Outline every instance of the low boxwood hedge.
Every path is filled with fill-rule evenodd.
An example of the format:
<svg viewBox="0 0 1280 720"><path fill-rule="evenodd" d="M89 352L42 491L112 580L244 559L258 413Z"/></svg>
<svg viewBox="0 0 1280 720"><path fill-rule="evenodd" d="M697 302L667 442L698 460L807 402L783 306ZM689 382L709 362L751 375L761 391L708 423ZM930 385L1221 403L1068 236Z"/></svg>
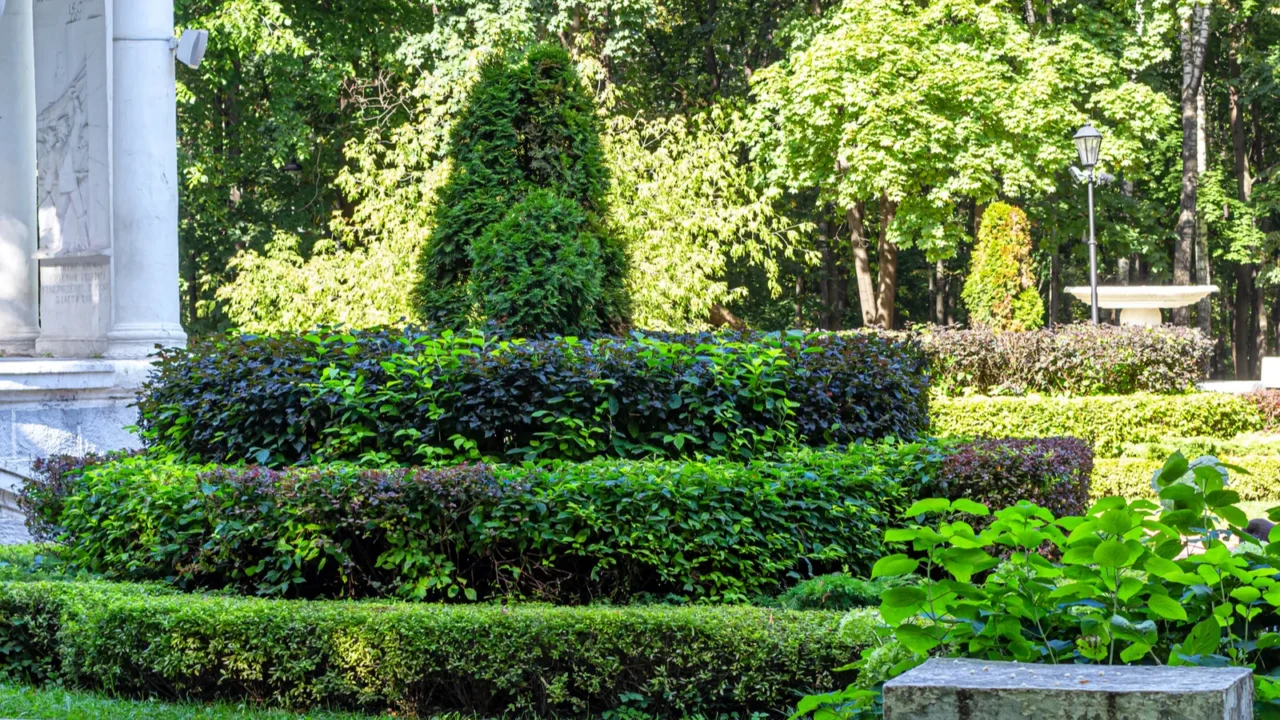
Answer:
<svg viewBox="0 0 1280 720"><path fill-rule="evenodd" d="M264 703L297 709L316 708L392 711L406 718L451 710L489 716L586 718L629 708L659 717L686 717L697 713L786 714L804 692L849 683L849 673L835 673L873 640L840 631L841 613L738 607L634 607L446 606L405 603L275 600L152 594L147 589L96 583L0 583L0 644L6 649L0 663L10 675L31 682L59 681L64 686L137 696Z"/></svg>
<svg viewBox="0 0 1280 720"><path fill-rule="evenodd" d="M139 401L140 426L148 446L201 462L251 461L275 465L364 459L381 464L425 464L445 460L624 457L724 455L739 458L758 457L780 448L850 443L860 439L915 438L927 428L927 360L914 341L872 334L716 334L505 341L481 334L434 335L410 329L307 335L217 337L163 350Z"/></svg>
<svg viewBox="0 0 1280 720"><path fill-rule="evenodd" d="M1095 460L1091 493L1095 497L1114 496L1155 498L1151 485L1152 477L1164 465L1163 461L1146 458L1114 458ZM1243 501L1274 502L1280 506L1280 455L1256 455L1252 456L1225 456L1220 458L1223 462L1244 469L1244 473L1232 472L1229 489L1238 493Z"/></svg>
<svg viewBox="0 0 1280 720"><path fill-rule="evenodd" d="M1263 417L1257 406L1243 397L1224 393L1205 392L1178 396L1140 394L1124 396L1068 397L1056 396L932 398L930 405L933 433L945 437L1005 437L1028 438L1064 436L1081 438L1090 442L1099 457L1117 457L1126 444L1160 441L1164 438L1201 436L1226 438L1263 429Z"/></svg>

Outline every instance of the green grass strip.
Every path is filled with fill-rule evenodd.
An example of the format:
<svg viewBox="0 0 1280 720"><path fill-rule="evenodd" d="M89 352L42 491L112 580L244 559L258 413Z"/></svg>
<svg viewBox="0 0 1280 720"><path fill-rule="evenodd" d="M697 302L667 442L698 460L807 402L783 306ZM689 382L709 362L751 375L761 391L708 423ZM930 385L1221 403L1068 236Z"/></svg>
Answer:
<svg viewBox="0 0 1280 720"><path fill-rule="evenodd" d="M203 705L166 703L154 701L129 701L106 698L88 693L10 685L0 685L0 718L7 720L301 720L305 718L313 720L375 720L373 716L338 713L312 712L304 715L279 711L256 710L243 705ZM460 720L461 716L439 716L436 720ZM390 716L379 716L388 720Z"/></svg>

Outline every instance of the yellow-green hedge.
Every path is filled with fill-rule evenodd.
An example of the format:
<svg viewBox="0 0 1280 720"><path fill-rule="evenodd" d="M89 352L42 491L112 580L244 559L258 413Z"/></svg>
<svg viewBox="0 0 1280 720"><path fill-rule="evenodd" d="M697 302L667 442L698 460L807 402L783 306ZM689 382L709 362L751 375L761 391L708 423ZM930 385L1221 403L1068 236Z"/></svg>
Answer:
<svg viewBox="0 0 1280 720"><path fill-rule="evenodd" d="M1162 460L1138 458L1095 459L1090 492L1094 498L1115 495L1130 497L1154 497L1151 487L1151 480L1154 473L1164 465ZM1223 462L1243 468L1248 474L1231 472L1230 489L1237 491L1244 501L1280 501L1280 456L1275 455L1220 458Z"/></svg>
<svg viewBox="0 0 1280 720"><path fill-rule="evenodd" d="M1158 442L1170 437L1194 437L1231 438L1239 434L1263 429L1263 418L1256 405L1237 395L1207 392L1184 395L1148 395L1069 397L1049 396L932 398L930 402L932 434L942 437L1078 437L1091 442L1097 457L1117 457L1126 443Z"/></svg>

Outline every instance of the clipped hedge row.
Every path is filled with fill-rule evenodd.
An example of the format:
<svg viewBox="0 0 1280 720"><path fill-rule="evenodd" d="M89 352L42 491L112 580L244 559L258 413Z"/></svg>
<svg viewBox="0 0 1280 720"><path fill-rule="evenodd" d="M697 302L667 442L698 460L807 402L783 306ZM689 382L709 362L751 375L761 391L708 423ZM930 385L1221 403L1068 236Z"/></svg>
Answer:
<svg viewBox="0 0 1280 720"><path fill-rule="evenodd" d="M1148 327L1075 324L1025 332L996 332L988 330L929 327L917 335L930 359L936 391L946 395L1023 395L1029 393L1062 394L1081 396L1144 393L1186 393L1201 379L1213 344L1196 329L1171 326Z"/></svg>
<svg viewBox="0 0 1280 720"><path fill-rule="evenodd" d="M860 439L915 438L927 428L928 364L915 341L871 334L710 334L682 336L501 341L481 334L429 335L410 329L327 335L213 338L164 351L139 400L140 426L148 446L198 461L235 462L247 459L273 465L364 459L378 465L417 464L485 458L508 459L725 455L744 459L794 445L846 444Z"/></svg>
<svg viewBox="0 0 1280 720"><path fill-rule="evenodd" d="M35 510L32 522L61 540L66 561L108 577L131 580L172 580L187 587L226 587L264 595L351 597L398 595L414 598L530 597L569 603L649 597L743 601L776 592L804 577L849 568L864 574L885 551L881 530L897 521L942 455L927 444L856 445L843 452L796 451L774 461L599 461L518 466L467 465L438 469L362 470L345 464L274 471L260 467L197 466L143 456L119 459L55 479L67 492L60 497L41 491L39 480L27 490Z"/></svg>
<svg viewBox="0 0 1280 720"><path fill-rule="evenodd" d="M1081 438L1090 442L1099 457L1116 457L1127 444L1159 441L1163 438L1201 436L1225 438L1262 429L1263 418L1256 405L1241 396L1207 392L1180 396L1145 395L1082 397L1053 396L934 398L930 405L933 433L946 437L1015 437L1026 438L1065 436Z"/></svg>
<svg viewBox="0 0 1280 720"><path fill-rule="evenodd" d="M185 587L224 588L270 596L376 597L395 594L416 599L537 598L569 603L646 598L743 601L773 595L805 578L839 570L864 575L886 551L882 529L899 524L908 505L921 496L959 494L998 507L1031 497L1068 513L1085 506L1092 453L1082 440L1053 440L859 444L840 451L793 451L773 461L628 461L374 470L338 465L287 469L187 464L144 456L124 457L79 469L58 461L24 490L32 528L63 543L62 555L72 566L115 579L171 581Z"/></svg>
<svg viewBox="0 0 1280 720"><path fill-rule="evenodd" d="M1164 465L1163 461L1146 458L1115 458L1095 460L1091 492L1094 497L1115 496L1155 498L1155 494L1151 487L1152 476ZM1238 457L1221 457L1222 462L1244 469L1247 473L1231 472L1230 489L1238 493L1243 501L1275 502L1280 506L1280 455L1259 455Z"/></svg>
<svg viewBox="0 0 1280 720"><path fill-rule="evenodd" d="M424 716L439 712L475 713L481 716L586 718L629 707L660 717L682 717L697 713L786 713L803 692L848 683L848 673L833 673L872 641L840 631L840 613L736 607L627 607L451 606L323 601L282 601L155 594L148 588L97 583L36 582L0 584L0 643L7 649L0 662L9 675L30 682L58 681L66 686L127 695L264 703L298 709L323 707Z"/></svg>

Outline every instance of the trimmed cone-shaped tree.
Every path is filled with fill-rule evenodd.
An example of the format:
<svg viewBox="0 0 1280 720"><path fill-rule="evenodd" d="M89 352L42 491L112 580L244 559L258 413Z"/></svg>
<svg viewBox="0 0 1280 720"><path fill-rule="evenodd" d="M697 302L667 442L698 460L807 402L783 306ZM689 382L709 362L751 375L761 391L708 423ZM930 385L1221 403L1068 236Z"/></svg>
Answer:
<svg viewBox="0 0 1280 720"><path fill-rule="evenodd" d="M1021 209L1002 202L990 204L983 214L972 258L970 272L962 291L962 298L969 312L970 324L999 331L1021 331L1042 327L1044 320L1043 302L1036 288L1031 261L1032 244L1028 217Z"/></svg>
<svg viewBox="0 0 1280 720"><path fill-rule="evenodd" d="M618 243L603 232L603 199L609 180L599 139L601 123L566 50L554 45L537 45L515 63L498 56L487 61L451 136L452 171L440 195L434 232L420 261L415 303L419 318L449 328L489 320L521 334L584 333L626 321L623 284L625 256ZM546 254L575 260L565 269L538 260ZM540 305L550 297L560 298L554 308ZM568 277L569 270L592 277ZM541 212L554 213L554 217L538 217ZM585 313L577 305L587 302Z"/></svg>

